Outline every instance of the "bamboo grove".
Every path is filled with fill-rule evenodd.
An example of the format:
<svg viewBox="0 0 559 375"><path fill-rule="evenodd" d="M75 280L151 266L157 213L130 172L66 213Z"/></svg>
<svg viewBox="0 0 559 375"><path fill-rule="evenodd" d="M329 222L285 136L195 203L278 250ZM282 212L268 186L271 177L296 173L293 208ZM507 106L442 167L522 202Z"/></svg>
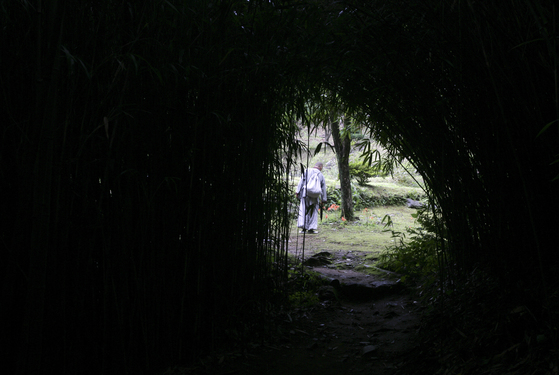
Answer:
<svg viewBox="0 0 559 375"><path fill-rule="evenodd" d="M521 302L540 312L557 285L557 175L558 125L559 121L557 7L553 1L472 2L466 1L243 1L20 1L4 2L0 7L2 53L0 59L1 110L0 167L4 200L2 212L2 326L7 371L30 375L55 369L60 373L151 373L167 365L186 362L217 347L244 340L282 297L282 284L286 276L286 243L290 224L288 170L297 151L295 119L305 118L305 104L325 92L335 92L349 112L358 114L372 137L411 161L423 175L449 241L442 255L446 277L460 283L480 266L517 290Z"/></svg>

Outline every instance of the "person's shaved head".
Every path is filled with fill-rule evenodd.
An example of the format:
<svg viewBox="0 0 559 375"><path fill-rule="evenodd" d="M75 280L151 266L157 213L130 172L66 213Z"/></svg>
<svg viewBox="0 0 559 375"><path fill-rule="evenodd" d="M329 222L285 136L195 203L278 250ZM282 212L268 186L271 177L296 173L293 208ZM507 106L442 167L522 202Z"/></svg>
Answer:
<svg viewBox="0 0 559 375"><path fill-rule="evenodd" d="M322 170L323 166L323 163L322 162L318 162L315 164L315 168L317 168L321 170Z"/></svg>

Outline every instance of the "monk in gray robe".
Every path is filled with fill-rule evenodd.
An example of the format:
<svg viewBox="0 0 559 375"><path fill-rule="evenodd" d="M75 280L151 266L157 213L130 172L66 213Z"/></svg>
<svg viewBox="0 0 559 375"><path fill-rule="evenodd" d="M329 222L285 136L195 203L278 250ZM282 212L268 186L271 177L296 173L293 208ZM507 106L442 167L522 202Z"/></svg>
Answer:
<svg viewBox="0 0 559 375"><path fill-rule="evenodd" d="M297 226L302 229L300 233L317 233L318 223L318 215L319 205L327 200L326 183L324 177L321 172L323 168L323 164L319 162L312 168L308 168L303 174L296 190L297 198L300 199L300 203ZM307 181L309 181L313 178L314 174L318 174L322 192L321 192L320 196L315 198L307 196L306 192L306 188Z"/></svg>

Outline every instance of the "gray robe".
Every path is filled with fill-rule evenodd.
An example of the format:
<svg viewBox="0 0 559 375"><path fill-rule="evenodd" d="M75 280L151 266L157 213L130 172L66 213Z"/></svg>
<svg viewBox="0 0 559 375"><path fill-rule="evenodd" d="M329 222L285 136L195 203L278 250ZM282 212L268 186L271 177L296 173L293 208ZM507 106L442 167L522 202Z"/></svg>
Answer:
<svg viewBox="0 0 559 375"><path fill-rule="evenodd" d="M321 186L322 193L320 197L315 198L307 197L305 187L307 179L306 178L306 173L303 174L299 183L296 191L300 199L300 204L297 225L300 228L307 230L316 230L318 226L318 220L319 198L324 202L327 200L326 185L324 177L318 168L308 168L308 181L312 178L314 174L318 174L318 176Z"/></svg>

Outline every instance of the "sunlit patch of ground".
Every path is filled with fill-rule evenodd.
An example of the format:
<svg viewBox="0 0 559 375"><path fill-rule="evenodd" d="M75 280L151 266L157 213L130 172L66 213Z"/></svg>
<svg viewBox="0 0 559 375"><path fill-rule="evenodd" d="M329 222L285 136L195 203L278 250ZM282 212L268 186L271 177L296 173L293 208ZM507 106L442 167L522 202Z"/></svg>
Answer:
<svg viewBox="0 0 559 375"><path fill-rule="evenodd" d="M405 233L407 228L416 226L415 219L411 216L417 210L402 206L389 206L357 211L359 219L352 223L342 221L340 212L325 211L322 222L319 221L319 234L308 234L304 236L305 252L310 255L322 251L329 251L333 252L344 251L371 253L370 261L385 251L386 247L394 244L393 231ZM300 252L303 245L303 235L299 231L294 220L291 232L290 245L290 251L294 252L296 246ZM385 226L389 217L393 225Z"/></svg>

